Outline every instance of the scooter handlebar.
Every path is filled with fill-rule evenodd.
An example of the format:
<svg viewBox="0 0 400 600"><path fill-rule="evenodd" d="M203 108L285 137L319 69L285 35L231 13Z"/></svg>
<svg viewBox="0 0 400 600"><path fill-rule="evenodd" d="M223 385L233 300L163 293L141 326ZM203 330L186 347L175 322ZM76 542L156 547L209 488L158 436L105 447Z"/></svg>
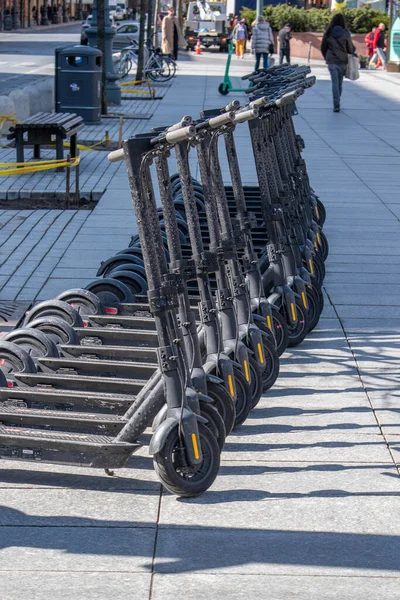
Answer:
<svg viewBox="0 0 400 600"><path fill-rule="evenodd" d="M239 112L235 113L235 121L234 119L235 124L238 123L242 123L247 121L258 117L259 115L259 111L257 107L253 107L255 108L251 108L248 110L244 110L243 112Z"/></svg>
<svg viewBox="0 0 400 600"><path fill-rule="evenodd" d="M240 101L238 100L234 100L231 102L226 106L225 105L224 111L225 113L236 110L240 107Z"/></svg>
<svg viewBox="0 0 400 600"><path fill-rule="evenodd" d="M235 114L232 110L223 114L213 118L209 119L208 124L211 129L216 129L220 127L229 123L232 123L235 119Z"/></svg>
<svg viewBox="0 0 400 600"><path fill-rule="evenodd" d="M109 153L107 156L108 160L112 163L122 161L124 158L124 151L123 149L119 149Z"/></svg>
<svg viewBox="0 0 400 600"><path fill-rule="evenodd" d="M181 128L171 131L167 132L165 136L165 140L170 144L174 144L188 140L194 137L196 130L193 125L189 125L189 126Z"/></svg>
<svg viewBox="0 0 400 600"><path fill-rule="evenodd" d="M167 128L166 132L169 133L186 127L190 126L193 120L191 116L187 115L183 116L185 117L182 117L181 121Z"/></svg>

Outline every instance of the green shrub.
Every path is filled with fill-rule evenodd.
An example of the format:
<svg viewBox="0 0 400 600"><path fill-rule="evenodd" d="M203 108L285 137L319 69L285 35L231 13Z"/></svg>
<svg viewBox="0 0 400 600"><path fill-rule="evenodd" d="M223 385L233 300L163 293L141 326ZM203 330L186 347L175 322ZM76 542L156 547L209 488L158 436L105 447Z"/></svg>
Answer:
<svg viewBox="0 0 400 600"><path fill-rule="evenodd" d="M294 31L301 32L311 31L312 32L321 32L326 29L334 13L329 9L320 9L314 8L306 10L284 4L274 6L268 6L264 7L264 16L270 22L271 26L274 30L280 30L286 23L290 23ZM343 8L342 12L345 18L347 26L352 33L366 33L381 22L385 23L387 28L389 25L389 19L387 14L367 7L352 9ZM241 17L246 19L246 21L250 26L256 18L256 11L244 7L241 12Z"/></svg>

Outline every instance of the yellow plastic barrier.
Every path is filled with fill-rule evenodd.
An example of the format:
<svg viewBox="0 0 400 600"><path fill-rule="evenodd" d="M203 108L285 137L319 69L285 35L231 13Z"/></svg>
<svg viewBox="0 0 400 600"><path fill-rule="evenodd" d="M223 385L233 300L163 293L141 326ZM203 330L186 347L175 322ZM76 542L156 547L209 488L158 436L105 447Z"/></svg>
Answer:
<svg viewBox="0 0 400 600"><path fill-rule="evenodd" d="M48 170L56 168L65 167L69 168L77 166L80 162L80 157L76 157L75 159L69 161L64 159L39 161L20 163L15 162L13 163L0 163L0 176L18 175ZM2 171L1 167L8 167Z"/></svg>

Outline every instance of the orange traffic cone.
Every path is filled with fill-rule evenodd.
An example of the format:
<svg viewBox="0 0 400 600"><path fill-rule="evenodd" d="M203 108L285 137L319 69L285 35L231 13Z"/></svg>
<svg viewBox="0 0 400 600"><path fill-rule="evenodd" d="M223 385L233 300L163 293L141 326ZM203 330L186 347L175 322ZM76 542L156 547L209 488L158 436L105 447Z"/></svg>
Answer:
<svg viewBox="0 0 400 600"><path fill-rule="evenodd" d="M196 54L199 55L201 54L201 50L200 39L198 38L196 46Z"/></svg>

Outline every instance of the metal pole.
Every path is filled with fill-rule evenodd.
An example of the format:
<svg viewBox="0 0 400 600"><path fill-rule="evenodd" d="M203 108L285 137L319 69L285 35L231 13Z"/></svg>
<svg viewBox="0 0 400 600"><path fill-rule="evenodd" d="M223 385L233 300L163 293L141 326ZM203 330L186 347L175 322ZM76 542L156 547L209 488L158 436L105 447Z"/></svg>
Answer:
<svg viewBox="0 0 400 600"><path fill-rule="evenodd" d="M153 40L153 44L156 48L158 45L158 22L160 7L160 0L155 0L154 19Z"/></svg>
<svg viewBox="0 0 400 600"><path fill-rule="evenodd" d="M62 0L62 22L64 23L68 23L69 19L68 18L67 9L66 0Z"/></svg>
<svg viewBox="0 0 400 600"><path fill-rule="evenodd" d="M112 42L115 32L111 25L109 14L109 4L108 0L94 0L92 13L93 17L91 26L86 31L88 39L88 44L92 47L98 47L103 53L103 75L106 79L106 102L112 104L121 104L121 90L116 83L119 77L115 70L112 52Z"/></svg>
<svg viewBox="0 0 400 600"><path fill-rule="evenodd" d="M264 0L257 0L256 9L256 16L262 16L263 14Z"/></svg>
<svg viewBox="0 0 400 600"><path fill-rule="evenodd" d="M82 20L83 18L82 4L82 0L79 0L77 8L76 16L76 20Z"/></svg>
<svg viewBox="0 0 400 600"><path fill-rule="evenodd" d="M12 28L15 29L19 28L20 26L18 14L18 7L17 0L13 0L13 5L11 13L12 15Z"/></svg>
<svg viewBox="0 0 400 600"><path fill-rule="evenodd" d="M146 6L146 0L141 0L140 5L140 20L139 37L139 41L138 60L137 65L136 80L141 81L143 78L144 56L144 48L145 28Z"/></svg>

